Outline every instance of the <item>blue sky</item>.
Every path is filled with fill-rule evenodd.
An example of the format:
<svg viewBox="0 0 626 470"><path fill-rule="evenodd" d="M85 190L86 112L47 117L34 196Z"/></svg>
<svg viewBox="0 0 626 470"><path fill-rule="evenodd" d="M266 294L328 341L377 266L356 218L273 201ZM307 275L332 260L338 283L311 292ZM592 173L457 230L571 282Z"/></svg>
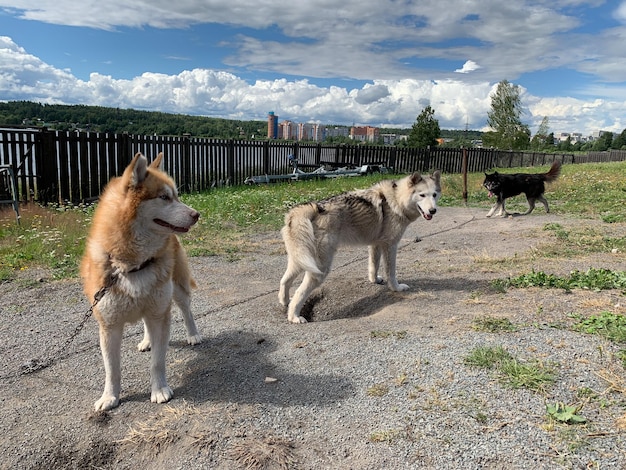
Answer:
<svg viewBox="0 0 626 470"><path fill-rule="evenodd" d="M534 131L547 115L551 131L590 134L599 130L621 132L626 126L626 1L574 0L503 2L499 0L345 0L293 0L289 3L266 0L181 0L173 1L97 0L0 0L0 100L30 100L49 103L98 105L249 120L265 119L268 111L275 111L280 120L409 128L426 105L432 106L442 129L485 129L491 96L498 82L505 79L519 86L525 111L522 119Z"/></svg>

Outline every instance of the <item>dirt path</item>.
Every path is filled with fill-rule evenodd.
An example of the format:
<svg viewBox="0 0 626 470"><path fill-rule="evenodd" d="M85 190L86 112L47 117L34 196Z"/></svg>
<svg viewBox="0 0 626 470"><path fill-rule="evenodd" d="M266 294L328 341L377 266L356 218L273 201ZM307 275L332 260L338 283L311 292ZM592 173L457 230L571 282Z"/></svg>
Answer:
<svg viewBox="0 0 626 470"><path fill-rule="evenodd" d="M128 326L122 351L122 405L109 413L92 414L93 403L100 395L104 377L95 321L90 320L69 347L57 356L53 365L35 374L16 376L20 366L64 342L88 309L78 281L36 282L43 273L26 273L22 279L0 286L1 435L0 468L187 468L301 468L305 469L470 468L626 468L626 397L613 388L626 382L624 370L615 356L619 348L597 337L570 331L571 313L626 312L624 296L616 291L566 293L548 289L512 289L503 293L490 288L490 281L536 269L566 275L570 270L597 267L625 270L622 253L607 253L573 259L545 258L540 248L553 238L543 227L550 222L570 227L597 223L543 214L505 219L485 219L485 210L443 207L432 222L419 221L408 229L398 256L398 279L412 289L398 294L366 281L366 249L343 249L337 254L334 271L304 309L311 323L291 326L277 303L278 282L286 265L279 233L258 236L258 250L232 262L219 258L192 258L192 268L199 284L192 306L205 342L195 347L185 346L182 321L176 312L168 358L168 376L176 397L167 406L149 403L148 355L136 351L141 326ZM468 368L462 358L479 345L501 345L517 357L551 363L556 373L556 383L544 394L502 386L492 372ZM586 426L549 426L545 418L545 402L583 402ZM517 330L495 334L473 330L473 320L486 315L509 318Z"/></svg>

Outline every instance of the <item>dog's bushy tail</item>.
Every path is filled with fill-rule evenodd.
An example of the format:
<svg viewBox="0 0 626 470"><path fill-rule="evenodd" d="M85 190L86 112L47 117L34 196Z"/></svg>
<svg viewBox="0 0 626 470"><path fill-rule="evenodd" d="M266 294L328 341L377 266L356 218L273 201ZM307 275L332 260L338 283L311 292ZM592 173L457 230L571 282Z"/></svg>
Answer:
<svg viewBox="0 0 626 470"><path fill-rule="evenodd" d="M316 246L315 234L312 222L312 218L317 215L315 207L309 204L294 207L285 217L285 225L282 230L283 239L291 260L297 264L303 270L319 275L323 274L315 260Z"/></svg>
<svg viewBox="0 0 626 470"><path fill-rule="evenodd" d="M551 182L557 179L560 174L561 168L561 164L559 161L555 160L552 165L550 169L547 173L544 174L544 180L547 182Z"/></svg>

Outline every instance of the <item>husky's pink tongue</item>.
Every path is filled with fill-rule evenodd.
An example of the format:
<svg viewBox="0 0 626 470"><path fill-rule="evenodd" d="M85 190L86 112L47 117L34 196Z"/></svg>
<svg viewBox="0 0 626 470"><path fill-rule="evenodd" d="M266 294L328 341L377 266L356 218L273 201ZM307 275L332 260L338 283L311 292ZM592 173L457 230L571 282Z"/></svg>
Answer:
<svg viewBox="0 0 626 470"><path fill-rule="evenodd" d="M488 197L493 197L493 194L490 190L488 193Z"/></svg>
<svg viewBox="0 0 626 470"><path fill-rule="evenodd" d="M426 220L430 220L432 219L432 215L430 214L424 213L423 216Z"/></svg>

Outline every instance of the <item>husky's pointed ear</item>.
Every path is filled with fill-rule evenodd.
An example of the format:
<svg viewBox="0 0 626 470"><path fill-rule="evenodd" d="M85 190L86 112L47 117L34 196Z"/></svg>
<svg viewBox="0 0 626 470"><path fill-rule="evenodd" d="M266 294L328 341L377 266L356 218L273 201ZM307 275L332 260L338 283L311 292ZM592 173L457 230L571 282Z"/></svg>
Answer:
<svg viewBox="0 0 626 470"><path fill-rule="evenodd" d="M163 152L160 152L157 156L155 160L149 165L150 168L159 169L159 170L162 169Z"/></svg>
<svg viewBox="0 0 626 470"><path fill-rule="evenodd" d="M147 160L145 156L139 152L133 157L131 162L126 169L124 173L123 177L126 181L128 187L135 187L142 183L146 179L147 173Z"/></svg>
<svg viewBox="0 0 626 470"><path fill-rule="evenodd" d="M409 184L411 185L415 185L419 183L422 179L421 175L419 172L415 172L411 174L409 178Z"/></svg>
<svg viewBox="0 0 626 470"><path fill-rule="evenodd" d="M436 170L432 173L431 178L437 183L441 182L440 181L441 176L441 172L440 170Z"/></svg>

